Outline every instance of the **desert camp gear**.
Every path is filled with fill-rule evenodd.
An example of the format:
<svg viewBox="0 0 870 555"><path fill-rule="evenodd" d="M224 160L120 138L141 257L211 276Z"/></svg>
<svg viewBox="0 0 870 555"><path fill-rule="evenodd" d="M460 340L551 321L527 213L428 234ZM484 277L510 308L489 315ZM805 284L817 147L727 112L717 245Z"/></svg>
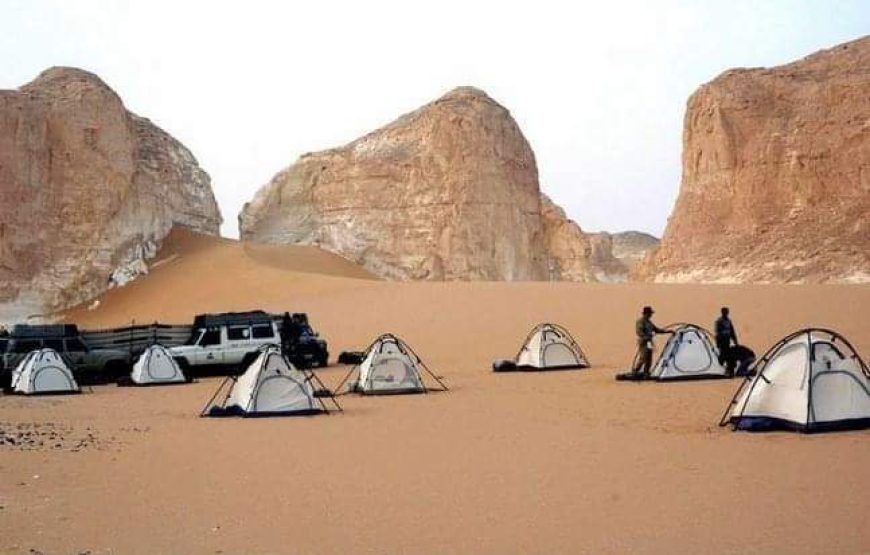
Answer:
<svg viewBox="0 0 870 555"><path fill-rule="evenodd" d="M52 349L45 348L28 353L13 371L11 385L12 392L26 395L45 394L79 393L80 389L69 367L61 355Z"/></svg>
<svg viewBox="0 0 870 555"><path fill-rule="evenodd" d="M440 377L435 375L422 361L408 344L393 334L387 333L377 338L365 352L365 357L361 363L351 369L335 390L339 394L353 392L369 395L415 393L427 393L431 391L447 391L448 389ZM427 374L437 384L432 387L427 386L424 379ZM341 388L347 383L347 391L341 393ZM356 381L349 381L354 374L358 375Z"/></svg>
<svg viewBox="0 0 870 555"><path fill-rule="evenodd" d="M517 370L532 371L588 368L590 365L587 358L578 344L567 329L557 324L543 323L535 326L527 336L514 361L497 361L493 363L493 371L498 372Z"/></svg>
<svg viewBox="0 0 870 555"><path fill-rule="evenodd" d="M870 371L853 347L843 336L832 330L813 328L792 333L779 341L754 365L755 376L744 380L726 409L719 426L731 424L735 430L761 431L783 429L811 432L845 429L870 428Z"/></svg>
<svg viewBox="0 0 870 555"><path fill-rule="evenodd" d="M360 351L344 351L339 354L339 356L337 360L339 364L346 364L354 365L362 363L365 357L366 352Z"/></svg>
<svg viewBox="0 0 870 555"><path fill-rule="evenodd" d="M201 412L201 416L284 416L307 415L330 412L324 399L330 399L336 410L342 409L316 375L311 370L300 370L293 366L277 345L262 347L259 356L252 362L241 376L226 378ZM215 401L223 391L227 392L219 404Z"/></svg>
<svg viewBox="0 0 870 555"><path fill-rule="evenodd" d="M119 385L134 385L141 386L166 385L188 383L188 380L177 363L166 348L159 344L155 344L148 347L140 356L134 365L128 380L119 380Z"/></svg>
<svg viewBox="0 0 870 555"><path fill-rule="evenodd" d="M697 325L686 323L681 323L665 326L668 330L673 331L650 373L650 378L663 381L670 380L721 378L729 377L725 367L720 364L718 353L712 342L710 333Z"/></svg>

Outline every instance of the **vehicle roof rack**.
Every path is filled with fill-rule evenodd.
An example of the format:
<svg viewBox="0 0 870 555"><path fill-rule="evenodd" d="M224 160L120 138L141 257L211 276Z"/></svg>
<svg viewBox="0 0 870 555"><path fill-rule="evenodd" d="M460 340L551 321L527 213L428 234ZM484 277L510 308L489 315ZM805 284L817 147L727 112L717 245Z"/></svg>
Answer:
<svg viewBox="0 0 870 555"><path fill-rule="evenodd" d="M242 312L233 312L210 314L200 314L195 316L194 321L194 327L200 328L215 327L227 325L271 324L272 320L272 316L261 310L256 311Z"/></svg>
<svg viewBox="0 0 870 555"><path fill-rule="evenodd" d="M12 329L10 334L11 338L51 338L74 337L79 336L78 327L74 324L29 325L25 324L16 324Z"/></svg>

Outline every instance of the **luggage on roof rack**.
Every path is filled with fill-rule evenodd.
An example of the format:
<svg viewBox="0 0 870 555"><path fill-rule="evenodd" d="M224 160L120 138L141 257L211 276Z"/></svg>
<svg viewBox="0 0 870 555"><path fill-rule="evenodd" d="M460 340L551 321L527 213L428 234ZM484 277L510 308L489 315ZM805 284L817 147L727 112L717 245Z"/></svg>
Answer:
<svg viewBox="0 0 870 555"><path fill-rule="evenodd" d="M274 317L261 310L256 311L242 312L233 312L210 314L199 314L194 317L194 328L203 328L236 325L257 324L270 324Z"/></svg>
<svg viewBox="0 0 870 555"><path fill-rule="evenodd" d="M70 337L77 337L79 333L77 326L73 324L30 325L26 324L15 324L11 331L10 336L16 338L47 338Z"/></svg>

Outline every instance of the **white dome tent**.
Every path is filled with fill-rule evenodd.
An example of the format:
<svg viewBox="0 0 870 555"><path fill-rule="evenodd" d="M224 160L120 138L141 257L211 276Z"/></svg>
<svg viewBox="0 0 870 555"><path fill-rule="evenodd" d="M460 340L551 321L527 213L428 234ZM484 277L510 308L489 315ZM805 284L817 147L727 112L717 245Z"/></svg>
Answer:
<svg viewBox="0 0 870 555"><path fill-rule="evenodd" d="M662 381L677 380L720 378L729 378L726 368L718 361L719 354L711 339L710 333L697 325L685 323L680 323L666 326L675 332L669 337L656 362L650 372L651 379Z"/></svg>
<svg viewBox="0 0 870 555"><path fill-rule="evenodd" d="M831 330L812 328L795 332L776 343L755 365L756 376L744 380L728 407L720 422L721 427L731 423L735 430L762 431L784 429L811 432L845 429L858 429L870 427L870 371L852 346L843 336Z"/></svg>
<svg viewBox="0 0 870 555"><path fill-rule="evenodd" d="M144 351L133 366L130 377L130 384L139 386L154 385L164 385L189 383L179 366L166 348L158 344L153 344Z"/></svg>
<svg viewBox="0 0 870 555"><path fill-rule="evenodd" d="M324 396L332 398L322 383L311 370L301 370L292 365L277 346L270 345L262 349L258 357L252 362L241 376L226 378L201 413L201 416L284 416L309 415L330 412L323 400ZM219 406L214 402L225 389L226 393ZM333 399L336 409L341 409Z"/></svg>
<svg viewBox="0 0 870 555"><path fill-rule="evenodd" d="M542 323L534 327L528 335L516 357L515 368L501 368L497 370L512 369L533 371L548 370L573 369L581 369L588 368L590 364L585 354L567 329L557 324L549 323Z"/></svg>
<svg viewBox="0 0 870 555"><path fill-rule="evenodd" d="M338 392L354 373L358 374L357 380L349 385L348 392L355 392L372 395L383 394L426 393L433 390L446 391L447 387L440 378L430 371L415 352L403 340L390 333L379 336L366 350L363 360L359 365L353 367L336 389ZM424 378L424 374L428 375L438 384L434 387L427 387Z"/></svg>
<svg viewBox="0 0 870 555"><path fill-rule="evenodd" d="M11 379L11 389L14 393L30 395L39 394L60 394L79 393L80 389L70 369L60 354L53 349L45 348L28 353L13 371Z"/></svg>

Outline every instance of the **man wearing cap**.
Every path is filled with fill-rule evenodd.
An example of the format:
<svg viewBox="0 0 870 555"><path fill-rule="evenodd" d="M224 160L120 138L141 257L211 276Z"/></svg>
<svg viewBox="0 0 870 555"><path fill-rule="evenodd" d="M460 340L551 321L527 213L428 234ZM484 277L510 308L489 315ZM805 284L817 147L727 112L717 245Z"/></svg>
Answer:
<svg viewBox="0 0 870 555"><path fill-rule="evenodd" d="M635 366L631 371L636 374L641 373L642 376L649 377L652 362L653 346L652 340L655 334L660 333L674 334L674 331L663 329L658 327L651 321L651 317L654 312L651 306L645 306L642 311L642 316L636 321L635 330L638 342L638 349Z"/></svg>

